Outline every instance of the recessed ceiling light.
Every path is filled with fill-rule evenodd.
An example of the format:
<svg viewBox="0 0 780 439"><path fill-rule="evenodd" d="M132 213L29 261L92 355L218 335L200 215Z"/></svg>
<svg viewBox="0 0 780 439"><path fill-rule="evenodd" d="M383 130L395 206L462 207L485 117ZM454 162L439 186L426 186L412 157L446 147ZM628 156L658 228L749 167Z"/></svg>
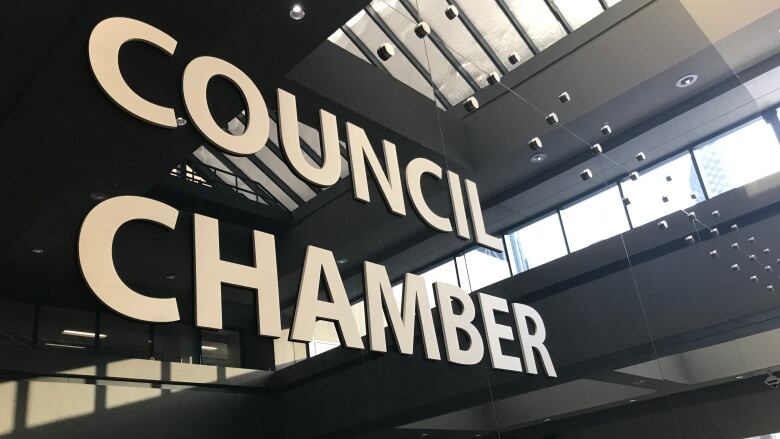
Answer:
<svg viewBox="0 0 780 439"><path fill-rule="evenodd" d="M547 159L547 154L545 153L537 153L533 155L532 155L530 159L531 164L532 163L540 163Z"/></svg>
<svg viewBox="0 0 780 439"><path fill-rule="evenodd" d="M305 17L305 12L302 7L298 4L295 4L290 11L290 17L295 20L300 20Z"/></svg>
<svg viewBox="0 0 780 439"><path fill-rule="evenodd" d="M676 83L676 87L680 88L684 88L688 87L692 85L697 81L698 77L698 75L694 74L688 74L679 79Z"/></svg>
<svg viewBox="0 0 780 439"><path fill-rule="evenodd" d="M551 418L548 418L544 419L544 422L550 422L551 420Z"/></svg>
<svg viewBox="0 0 780 439"><path fill-rule="evenodd" d="M348 262L348 258L340 258L336 260L337 264L342 265L346 264Z"/></svg>
<svg viewBox="0 0 780 439"><path fill-rule="evenodd" d="M92 200L98 201L102 201L106 199L107 197L105 193L99 192L93 192L89 195Z"/></svg>
<svg viewBox="0 0 780 439"><path fill-rule="evenodd" d="M744 376L743 375L740 375L735 377L737 380L740 380L744 378Z"/></svg>
<svg viewBox="0 0 780 439"><path fill-rule="evenodd" d="M184 126L187 124L187 120L185 118L181 117L177 117L176 119L176 123L178 127Z"/></svg>
<svg viewBox="0 0 780 439"><path fill-rule="evenodd" d="M42 254L44 253L44 249L40 248L33 248L32 251L35 254Z"/></svg>
<svg viewBox="0 0 780 439"><path fill-rule="evenodd" d="M176 275L172 273L166 275L166 279L170 280L174 280L176 279Z"/></svg>

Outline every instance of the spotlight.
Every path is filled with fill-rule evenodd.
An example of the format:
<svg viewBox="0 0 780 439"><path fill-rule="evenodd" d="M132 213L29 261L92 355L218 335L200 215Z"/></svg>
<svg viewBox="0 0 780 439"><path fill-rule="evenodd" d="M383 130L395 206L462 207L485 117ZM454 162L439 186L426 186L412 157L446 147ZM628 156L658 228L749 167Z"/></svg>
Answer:
<svg viewBox="0 0 780 439"><path fill-rule="evenodd" d="M768 255L772 252L771 251L769 248L766 248L762 250L762 253Z"/></svg>
<svg viewBox="0 0 780 439"><path fill-rule="evenodd" d="M698 199L698 195L695 193L691 193L690 196L691 199L696 200Z"/></svg>
<svg viewBox="0 0 780 439"><path fill-rule="evenodd" d="M715 210L713 211L712 212L712 216L716 218L720 217L720 213L719 210Z"/></svg>
<svg viewBox="0 0 780 439"><path fill-rule="evenodd" d="M386 61L395 55L395 49L393 45L389 43L385 43L376 50L378 55L382 61Z"/></svg>
<svg viewBox="0 0 780 439"><path fill-rule="evenodd" d="M737 224L732 224L730 227L731 231L737 231L739 229Z"/></svg>
<svg viewBox="0 0 780 439"><path fill-rule="evenodd" d="M669 226L668 227L668 223L664 220L661 221L657 223L659 229L663 230L667 230Z"/></svg>
<svg viewBox="0 0 780 439"><path fill-rule="evenodd" d="M185 126L187 124L187 120L185 118L181 117L177 117L176 120L176 125L180 127L183 126Z"/></svg>
<svg viewBox="0 0 780 439"><path fill-rule="evenodd" d="M448 19L452 20L458 17L459 15L459 11L456 6L452 5L449 5L445 11L445 14Z"/></svg>
<svg viewBox="0 0 780 439"><path fill-rule="evenodd" d="M42 254L46 251L44 249L40 248L33 248L32 251L35 254Z"/></svg>
<svg viewBox="0 0 780 439"><path fill-rule="evenodd" d="M757 259L755 255L756 254L750 254L748 257L749 260L755 262Z"/></svg>
<svg viewBox="0 0 780 439"><path fill-rule="evenodd" d="M602 147L600 144L596 143L590 147L590 151L595 155L601 154L603 151Z"/></svg>
<svg viewBox="0 0 780 439"><path fill-rule="evenodd" d="M629 197L626 197L622 198L622 201L625 206L627 206L631 204L631 201Z"/></svg>
<svg viewBox="0 0 780 439"><path fill-rule="evenodd" d="M712 228L711 230L710 228L710 233L714 236L719 236L720 234L719 229L717 228Z"/></svg>
<svg viewBox="0 0 780 439"><path fill-rule="evenodd" d="M694 237L692 236L694 235L689 235L685 237L685 241L690 245L695 243L696 242Z"/></svg>
<svg viewBox="0 0 780 439"><path fill-rule="evenodd" d="M305 16L305 12L300 5L296 4L291 9L289 14L292 19L296 20L300 20Z"/></svg>
<svg viewBox="0 0 780 439"><path fill-rule="evenodd" d="M543 147L542 141L541 141L539 137L534 137L534 138L530 140L528 144L531 150L533 151L537 151Z"/></svg>
<svg viewBox="0 0 780 439"><path fill-rule="evenodd" d="M645 153L641 152L637 154L636 155L635 157L638 162L642 162L642 161L646 160L646 156Z"/></svg>
<svg viewBox="0 0 780 439"><path fill-rule="evenodd" d="M773 270L771 266L769 265L768 265L764 267L764 270L767 272L772 272Z"/></svg>
<svg viewBox="0 0 780 439"><path fill-rule="evenodd" d="M697 81L698 77L698 75L694 74L688 74L679 79L676 83L676 87L680 88L684 88L688 87L692 85Z"/></svg>
<svg viewBox="0 0 780 439"><path fill-rule="evenodd" d="M520 61L520 59L516 52L514 52L509 55L508 59L510 63L510 64L515 65L519 63Z"/></svg>
<svg viewBox="0 0 780 439"><path fill-rule="evenodd" d="M758 283L759 280L757 276L755 275L753 275L749 278L752 283Z"/></svg>
<svg viewBox="0 0 780 439"><path fill-rule="evenodd" d="M494 85L500 82L500 77L497 72L493 72L488 75L487 79L489 84Z"/></svg>
<svg viewBox="0 0 780 439"><path fill-rule="evenodd" d="M564 104L565 104L571 101L571 97L569 93L565 91L558 96L559 101Z"/></svg>
<svg viewBox="0 0 780 439"><path fill-rule="evenodd" d="M586 181L592 178L593 174L592 173L589 169L584 169L580 174L580 178L584 181Z"/></svg>
<svg viewBox="0 0 780 439"><path fill-rule="evenodd" d="M735 243L732 243L730 247L735 250L739 250L739 244L737 242L733 242Z"/></svg>
<svg viewBox="0 0 780 439"><path fill-rule="evenodd" d="M736 271L734 272L739 272L741 269L739 265L738 264L734 264L732 265L731 266L731 270Z"/></svg>
<svg viewBox="0 0 780 439"><path fill-rule="evenodd" d="M774 292L774 288L773 285L767 285L766 287L766 291L772 293L770 292Z"/></svg>
<svg viewBox="0 0 780 439"><path fill-rule="evenodd" d="M637 181L639 178L639 173L635 171L629 174L629 178L633 181Z"/></svg>
<svg viewBox="0 0 780 439"><path fill-rule="evenodd" d="M474 97L469 97L464 103L464 107L468 112L472 112L478 109L479 108L479 104L478 100Z"/></svg>
<svg viewBox="0 0 780 439"><path fill-rule="evenodd" d="M665 195L662 196L662 201L665 203L669 202L669 197Z"/></svg>
<svg viewBox="0 0 780 439"><path fill-rule="evenodd" d="M533 155L532 155L530 159L531 164L532 163L540 163L547 159L547 154L543 153L537 153Z"/></svg>
<svg viewBox="0 0 780 439"><path fill-rule="evenodd" d="M714 259L719 257L717 250L713 250L709 252L709 256Z"/></svg>
<svg viewBox="0 0 780 439"><path fill-rule="evenodd" d="M427 36L431 33L431 28L426 22L422 21L415 26L414 31L418 38L423 38Z"/></svg>
<svg viewBox="0 0 780 439"><path fill-rule="evenodd" d="M672 177L667 175L665 178L667 182L671 182L672 181Z"/></svg>
<svg viewBox="0 0 780 439"><path fill-rule="evenodd" d="M747 239L747 241L750 243L754 243L755 241L755 237L752 236Z"/></svg>
<svg viewBox="0 0 780 439"><path fill-rule="evenodd" d="M612 130L609 124L606 124L602 126L600 130L603 135L606 136L612 134Z"/></svg>
<svg viewBox="0 0 780 439"><path fill-rule="evenodd" d="M551 126L555 125L559 123L559 119L556 113L550 113L545 119L547 123Z"/></svg>
<svg viewBox="0 0 780 439"><path fill-rule="evenodd" d="M695 220L697 218L695 212L688 212L687 215L688 218L692 220Z"/></svg>

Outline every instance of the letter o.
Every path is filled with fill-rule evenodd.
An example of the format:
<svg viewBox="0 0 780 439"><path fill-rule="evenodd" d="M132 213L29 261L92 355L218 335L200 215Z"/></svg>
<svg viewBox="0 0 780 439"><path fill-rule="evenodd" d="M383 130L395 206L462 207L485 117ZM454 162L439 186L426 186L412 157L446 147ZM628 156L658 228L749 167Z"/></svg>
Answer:
<svg viewBox="0 0 780 439"><path fill-rule="evenodd" d="M204 56L193 59L186 67L183 76L183 96L185 105L190 118L198 130L212 143L223 150L231 154L242 156L254 154L264 147L268 139L270 128L268 112L263 98L258 88L246 74L236 67L228 62L214 57ZM247 108L247 116L248 122L244 133L240 135L234 135L227 132L220 127L213 118L209 109L207 97L207 87L210 80L216 76L220 76L232 82L243 95Z"/></svg>

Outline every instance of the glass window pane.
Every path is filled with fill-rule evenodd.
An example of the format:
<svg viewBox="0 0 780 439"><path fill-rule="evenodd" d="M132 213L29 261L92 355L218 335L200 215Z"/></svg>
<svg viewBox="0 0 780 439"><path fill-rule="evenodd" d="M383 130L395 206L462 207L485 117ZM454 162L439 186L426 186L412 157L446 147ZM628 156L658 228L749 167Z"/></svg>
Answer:
<svg viewBox="0 0 780 439"><path fill-rule="evenodd" d="M363 60L364 61L369 62L360 50L357 45L354 44L340 28L328 37L329 41L337 45L343 49L346 50L355 56Z"/></svg>
<svg viewBox="0 0 780 439"><path fill-rule="evenodd" d="M611 7L615 5L621 1L622 0L606 0L606 3L608 7Z"/></svg>
<svg viewBox="0 0 780 439"><path fill-rule="evenodd" d="M629 226L618 188L614 185L560 211L570 250L573 252L628 230Z"/></svg>
<svg viewBox="0 0 780 439"><path fill-rule="evenodd" d="M513 275L519 273L551 261L567 254L566 244L557 212L521 228L505 236L507 249L510 253L510 261Z"/></svg>
<svg viewBox="0 0 780 439"><path fill-rule="evenodd" d="M444 12L449 5L446 0L426 0L418 4L412 2L419 10L420 17L430 25L432 29L441 39L446 47L455 57L468 74L482 87L488 86L487 78L490 73L499 70L460 20L451 20L447 18ZM428 44L428 49L436 47L432 44ZM429 42L430 38L423 41Z"/></svg>
<svg viewBox="0 0 780 439"><path fill-rule="evenodd" d="M534 55L530 50L496 2L480 0L461 0L459 4L461 11L471 21L488 44L499 57L506 68L511 70ZM520 59L520 63L512 65L509 61L509 57L512 53L516 53Z"/></svg>
<svg viewBox="0 0 780 439"><path fill-rule="evenodd" d="M426 80L404 56L397 50L395 55L388 60L383 62L383 65L393 77L406 84L425 96L434 99L432 88ZM369 49L375 52L381 45L391 41L364 11L360 11L346 24L363 42Z"/></svg>
<svg viewBox="0 0 780 439"><path fill-rule="evenodd" d="M38 348L88 352L94 352L95 346L95 312L41 306L39 315L38 336ZM100 338L105 338L105 334L101 334Z"/></svg>
<svg viewBox="0 0 780 439"><path fill-rule="evenodd" d="M628 211L634 228L678 210L687 208L705 199L690 154L686 152L651 169L643 172L638 180L634 181L627 179L621 181L624 196L630 200ZM669 201L663 201L665 196Z"/></svg>
<svg viewBox="0 0 780 439"><path fill-rule="evenodd" d="M521 25L526 31L531 39L541 51L545 49L566 35L566 31L557 20L543 0L506 0L510 9Z"/></svg>
<svg viewBox="0 0 780 439"><path fill-rule="evenodd" d="M454 260L450 260L445 263L428 270L419 275L425 279L429 302L432 308L436 308L436 303L433 284L437 282L442 282L458 286L459 284L458 276Z"/></svg>
<svg viewBox="0 0 780 439"><path fill-rule="evenodd" d="M757 119L730 132L714 140L695 148L694 152L708 195L712 197L737 187L739 187L780 170L780 151L774 131L770 125L762 119Z"/></svg>
<svg viewBox="0 0 780 439"><path fill-rule="evenodd" d="M170 323L154 326L153 331L153 340L154 354L153 358L160 361L167 361L185 363L197 363L198 359L199 347L196 351L197 341L197 334L194 328L188 324Z"/></svg>
<svg viewBox="0 0 780 439"><path fill-rule="evenodd" d="M240 333L236 331L226 330L211 331L201 330L201 364L210 365L236 367L241 367Z"/></svg>
<svg viewBox="0 0 780 439"><path fill-rule="evenodd" d="M149 325L128 319L109 313L101 313L100 318L100 332L106 336L100 340L99 350L101 354L131 358L137 358L148 359L151 355L150 349L151 345Z"/></svg>
<svg viewBox="0 0 780 439"><path fill-rule="evenodd" d="M577 29L600 14L603 10L598 0L554 0L556 5L572 28L573 29Z"/></svg>
<svg viewBox="0 0 780 439"><path fill-rule="evenodd" d="M471 88L444 56L435 46L426 43L414 34L415 21L401 3L397 0L373 0L371 5L377 13L426 71L441 92L452 105L456 104L470 96L474 92ZM432 96L432 88L426 81L425 88L428 92L422 92L427 96ZM397 53L390 61L399 56L403 59L403 54ZM421 80L426 80L420 76Z"/></svg>
<svg viewBox="0 0 780 439"><path fill-rule="evenodd" d="M480 247L478 247L464 254L466 268L470 283L470 288L463 288L468 291L477 291L484 287L510 277L509 266L504 253Z"/></svg>
<svg viewBox="0 0 780 439"><path fill-rule="evenodd" d="M33 338L34 306L28 303L16 302L2 300L0 303L0 347L5 348L17 348L30 349L33 345L32 336Z"/></svg>

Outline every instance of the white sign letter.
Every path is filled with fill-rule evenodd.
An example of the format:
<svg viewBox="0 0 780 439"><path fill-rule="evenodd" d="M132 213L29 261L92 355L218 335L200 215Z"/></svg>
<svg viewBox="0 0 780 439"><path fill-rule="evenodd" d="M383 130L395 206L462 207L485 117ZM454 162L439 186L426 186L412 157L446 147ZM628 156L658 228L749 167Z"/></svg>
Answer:
<svg viewBox="0 0 780 439"><path fill-rule="evenodd" d="M471 297L464 291L456 286L440 282L435 282L434 287L436 294L448 360L454 363L469 365L477 364L482 360L484 353L484 345L480 333L473 324L476 313ZM471 345L466 349L461 349L458 339L458 330L463 331L468 337ZM458 301L461 305L463 310L460 314L455 314L452 303L453 299Z"/></svg>

